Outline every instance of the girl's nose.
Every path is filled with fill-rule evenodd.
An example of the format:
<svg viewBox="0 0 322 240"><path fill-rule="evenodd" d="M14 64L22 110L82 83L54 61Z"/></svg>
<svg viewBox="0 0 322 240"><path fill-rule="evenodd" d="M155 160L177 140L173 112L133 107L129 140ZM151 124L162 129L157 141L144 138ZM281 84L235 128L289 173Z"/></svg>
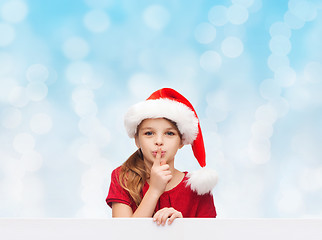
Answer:
<svg viewBox="0 0 322 240"><path fill-rule="evenodd" d="M163 145L163 137L160 135L156 135L155 144L159 146Z"/></svg>

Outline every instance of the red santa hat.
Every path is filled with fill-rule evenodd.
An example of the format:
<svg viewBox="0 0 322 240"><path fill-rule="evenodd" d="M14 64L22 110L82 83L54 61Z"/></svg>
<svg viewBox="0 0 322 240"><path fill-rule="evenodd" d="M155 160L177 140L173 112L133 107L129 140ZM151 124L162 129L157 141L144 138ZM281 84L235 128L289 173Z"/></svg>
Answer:
<svg viewBox="0 0 322 240"><path fill-rule="evenodd" d="M145 119L154 118L166 118L175 122L182 136L183 144L187 145L190 144L192 148L195 157L202 168L201 169L188 174L188 178L187 185L190 185L192 190L196 191L200 195L208 193L213 189L217 182L217 175L215 171L210 169L205 168L206 164L206 156L203 138L198 117L192 105L186 98L176 91L170 88L163 88L153 93L146 101L140 102L132 106L125 115L125 127L129 136L134 139L139 124Z"/></svg>

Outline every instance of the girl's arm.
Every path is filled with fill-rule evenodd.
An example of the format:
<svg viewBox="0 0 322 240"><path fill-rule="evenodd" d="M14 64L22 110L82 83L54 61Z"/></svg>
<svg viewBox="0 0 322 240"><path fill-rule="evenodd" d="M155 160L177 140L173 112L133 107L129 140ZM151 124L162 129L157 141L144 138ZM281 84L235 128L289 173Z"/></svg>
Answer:
<svg viewBox="0 0 322 240"><path fill-rule="evenodd" d="M159 198L165 190L166 186L172 177L171 172L168 164L161 164L161 149L159 149L157 153L156 158L153 164L151 169L150 180L150 186L148 190L144 196L140 204L134 213L133 212L130 206L120 203L113 203L112 208L112 217L152 217L157 203Z"/></svg>
<svg viewBox="0 0 322 240"><path fill-rule="evenodd" d="M114 202L112 205L112 217L152 217L154 212L155 207L160 196L155 192L153 192L152 188L151 190L149 189L146 193L141 202L141 203L134 213L133 212L131 207L125 204L121 203Z"/></svg>
<svg viewBox="0 0 322 240"><path fill-rule="evenodd" d="M112 205L112 217L131 217L133 214L131 207L125 204L116 202L113 202Z"/></svg>

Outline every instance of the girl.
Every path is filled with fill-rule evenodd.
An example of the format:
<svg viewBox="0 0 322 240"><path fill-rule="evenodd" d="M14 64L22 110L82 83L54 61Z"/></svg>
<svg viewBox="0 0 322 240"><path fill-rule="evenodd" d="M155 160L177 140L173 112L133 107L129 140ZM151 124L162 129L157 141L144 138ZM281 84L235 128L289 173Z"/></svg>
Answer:
<svg viewBox="0 0 322 240"><path fill-rule="evenodd" d="M171 224L175 218L190 217L216 217L216 211L211 192L217 181L217 177L214 171L205 168L205 150L199 122L196 112L188 100L173 89L165 88L155 92L145 101L132 106L125 116L125 126L129 136L134 138L138 150L121 166L115 169L112 173L110 189L106 201L112 209L112 217L152 217L157 224ZM182 172L174 168L174 161L177 151L187 144L191 144L193 152L202 169L192 173Z"/></svg>

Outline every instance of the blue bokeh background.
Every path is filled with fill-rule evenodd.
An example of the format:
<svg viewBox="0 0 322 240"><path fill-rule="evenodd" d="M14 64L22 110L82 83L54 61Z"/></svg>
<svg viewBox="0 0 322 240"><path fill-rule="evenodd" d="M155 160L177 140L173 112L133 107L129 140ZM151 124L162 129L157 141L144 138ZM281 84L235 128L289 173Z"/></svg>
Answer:
<svg viewBox="0 0 322 240"><path fill-rule="evenodd" d="M0 217L66 217L111 218L111 210L105 203L111 171L122 163L135 149L134 141L127 137L123 124L123 116L131 105L146 98L158 88L172 87L188 98L197 110L205 140L208 166L217 170L220 180L214 191L215 201L219 218L252 217L322 217L322 42L322 2L317 0L266 1L262 0L174 1L87 0L80 1L0 0ZM189 146L185 146L176 157L177 169L192 171L199 168Z"/></svg>

